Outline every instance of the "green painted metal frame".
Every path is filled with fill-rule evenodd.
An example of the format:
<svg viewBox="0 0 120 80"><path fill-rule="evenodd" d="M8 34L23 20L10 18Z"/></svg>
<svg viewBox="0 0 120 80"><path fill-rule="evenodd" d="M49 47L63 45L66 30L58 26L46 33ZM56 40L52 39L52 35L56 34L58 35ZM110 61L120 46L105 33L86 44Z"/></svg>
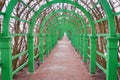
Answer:
<svg viewBox="0 0 120 80"><path fill-rule="evenodd" d="M69 26L71 25L71 23L74 24L73 26L74 26L74 27L70 27L70 28L68 27L69 29L72 29L75 28L76 31L75 32L77 31L78 33L77 33L79 35L79 32L82 32L78 30L77 27L75 27L75 22L71 22L70 20L69 23L68 22L64 22L69 24ZM58 29L56 27L57 27L57 25L54 27L52 26L51 29L53 28L53 29L55 29L55 30L59 30L59 27L58 27ZM64 17L70 17L69 15L64 15ZM71 17L72 19L77 20L74 17ZM63 16L63 15L58 16L58 18ZM52 31L51 33L54 33L55 31ZM57 22L51 24L55 24L55 23L57 24ZM50 29L48 26L47 29ZM51 20L56 21L54 19ZM79 25L79 22L77 21ZM58 25L58 26L60 26ZM64 19L63 19L64 20ZM66 20L65 20L66 21ZM65 24L64 24L65 25ZM60 27L61 28L61 27ZM81 29L82 29L82 28ZM47 33L47 32L46 32ZM78 45L78 44L77 45ZM78 46L77 47L78 47Z"/></svg>
<svg viewBox="0 0 120 80"><path fill-rule="evenodd" d="M112 9L111 10L109 3L108 4L107 0L98 0L98 2L94 5L92 10L99 4L101 4L106 14L106 18L94 22L90 13L79 4L70 0L53 0L40 7L41 8L37 11L36 11L29 6L24 3L23 1L19 0L10 0L10 2L4 14L1 11L0 15L4 15L3 24L2 34L0 34L0 42L1 60L2 76L2 80L12 80L12 76L26 65L28 64L29 68L29 72L34 72L34 47L34 39L35 35L33 33L33 29L35 24L36 26L35 20L36 22L37 18L43 10L44 9L52 5L52 4L61 3L65 3L73 5L82 11L84 14L88 19L89 20L92 31L91 36L85 32L81 34L79 34L80 36L80 40L83 41L85 41L83 47L85 47L79 50L83 50L83 53L86 57L87 55L87 49L88 36L90 39L90 73L94 74L96 71L96 65L99 67L101 67L98 63L96 64L96 54L98 53L105 58L106 58L107 62L107 68L105 71L103 68L103 72L105 72L107 77L106 80L117 80L117 71L119 64L117 60L117 56L118 48L117 44L119 38L117 37L115 24L114 17L120 14L118 13L113 14ZM9 26L10 18L13 18L20 21L23 21L29 24L30 25L30 29L29 34L19 34L19 36L28 36L28 46L29 44L28 51L27 51L29 56L28 58L28 62L25 62L24 64L14 71L12 71L12 57L13 59L22 55L26 54L26 51L24 54L24 52L19 55L17 55L13 57L12 56L11 41L12 37L9 36L12 34L9 34ZM98 52L96 50L96 42L97 36L101 36L101 33L100 35L95 33L95 28L94 24L98 23L105 20L108 20L108 23L109 33L107 37L107 57L105 57ZM29 22L25 20L12 16L11 15L15 6L18 2L21 2L22 4L35 12L35 13L31 19L31 21ZM40 57L41 61L44 61L44 51L43 46L45 45L43 41L44 36L43 31L43 29L45 28L41 29L41 33L37 35L40 37L40 47L39 45L40 53L38 54ZM57 36L53 39L50 38L54 35L52 35L47 34L45 35L50 37L47 43L46 44L53 42L51 41L55 41L55 43L50 45L53 45L48 47L50 47L50 50L54 47L57 42L58 38L58 34L53 36ZM74 46L76 43L74 42L78 39L74 39L76 38L76 36L68 35ZM84 26L84 30L88 31L86 30L87 26L84 22L83 25L79 27L83 27ZM71 28L75 25L70 24L65 26L71 26ZM71 30L72 34L74 34L76 30ZM88 60L85 57L83 61L85 62ZM41 28L45 26L43 24L40 28ZM59 29L55 31L57 32L59 30L61 29ZM73 15L73 12L69 12L72 13ZM81 44L83 42L80 42L80 43ZM63 12L65 12L64 9ZM81 21L83 20L81 19L80 19ZM60 11L59 9L58 12ZM54 27L56 26L55 24ZM68 31L70 30L69 28ZM51 29L50 31L52 31ZM56 30L52 30L54 31ZM70 34L69 32L68 34ZM15 36L14 34L13 36ZM18 36L17 34L16 36ZM48 39L47 37L46 39Z"/></svg>
<svg viewBox="0 0 120 80"><path fill-rule="evenodd" d="M84 44L86 45L84 46L85 48L84 48L84 53L85 55L83 55L84 58L83 58L85 63L87 61L87 47L85 47L85 46L87 46L87 41L88 41L88 38L87 38L87 31L86 31L87 29L86 29L86 25L83 19L82 18L81 16L79 16L78 14L72 11L69 11L69 10L59 10L54 12L54 13L48 15L51 16L51 15L54 15L55 13L58 13L58 12L69 12L74 14L79 17L80 19L83 22L83 26L85 26L84 31L85 31L84 33L85 33L84 37L85 37L85 41ZM46 18L49 19L48 17L45 18L43 22L43 27L45 25L45 22L47 22ZM84 40L81 40L81 41L84 41ZM82 42L81 42L81 45L82 45ZM83 52L80 52L83 53ZM82 55L82 54L81 54Z"/></svg>
<svg viewBox="0 0 120 80"><path fill-rule="evenodd" d="M71 17L69 15L66 16L66 15L62 15L58 17L61 17L64 16L64 17ZM45 22L49 23L45 20ZM56 23L57 24L57 22L54 23L52 23L55 24ZM67 24L71 24L71 22ZM59 11L60 13L62 10ZM66 10L67 12L70 12ZM75 18L72 18L72 19L75 19ZM76 31L79 30L76 28L77 29ZM82 32L82 31L79 31L79 32ZM65 11L64 9L63 11ZM54 19L52 19L54 21ZM82 19L81 21L83 21ZM56 29L55 27L54 29ZM80 20L77 21L79 23L78 21ZM82 28L81 29L82 30ZM58 12L58 11L57 12ZM50 21L50 20L49 21ZM66 20L65 20L66 21ZM66 23L66 22L65 22ZM64 25L65 25L65 24ZM74 24L75 25L75 24ZM58 26L59 26L59 25ZM48 28L48 27L47 27ZM71 29L72 29L72 28ZM78 34L79 35L79 34ZM78 44L77 44L78 45Z"/></svg>

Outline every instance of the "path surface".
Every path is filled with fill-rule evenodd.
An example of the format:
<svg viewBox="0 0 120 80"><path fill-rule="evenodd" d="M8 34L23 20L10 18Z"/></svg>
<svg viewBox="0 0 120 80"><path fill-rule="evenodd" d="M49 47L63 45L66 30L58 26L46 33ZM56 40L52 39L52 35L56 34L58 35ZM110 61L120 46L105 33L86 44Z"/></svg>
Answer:
<svg viewBox="0 0 120 80"><path fill-rule="evenodd" d="M68 40L66 36L60 41L59 41L55 48L53 49L48 58L46 58L45 62L40 66L32 76L30 80L92 80L87 70L82 62L78 53L76 52L75 51L71 44Z"/></svg>

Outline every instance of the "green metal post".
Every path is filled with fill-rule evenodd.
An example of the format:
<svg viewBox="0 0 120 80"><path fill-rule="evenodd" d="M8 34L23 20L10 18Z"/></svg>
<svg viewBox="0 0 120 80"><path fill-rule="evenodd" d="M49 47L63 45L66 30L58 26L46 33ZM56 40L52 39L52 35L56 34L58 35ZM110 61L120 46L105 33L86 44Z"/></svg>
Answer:
<svg viewBox="0 0 120 80"><path fill-rule="evenodd" d="M81 56L81 33L79 36L79 52Z"/></svg>
<svg viewBox="0 0 120 80"><path fill-rule="evenodd" d="M12 73L12 49L11 45L12 41L11 43L11 38L9 37L1 37L0 40L0 45L1 53L1 57L2 67L1 65L2 71L1 70L2 75L1 73L2 79L3 80L13 80L12 77L13 76Z"/></svg>
<svg viewBox="0 0 120 80"><path fill-rule="evenodd" d="M49 36L50 35L46 34L46 55L48 58L49 50Z"/></svg>
<svg viewBox="0 0 120 80"><path fill-rule="evenodd" d="M79 34L77 34L77 51L79 51Z"/></svg>
<svg viewBox="0 0 120 80"><path fill-rule="evenodd" d="M34 36L32 35L28 35L28 68L30 73L31 71L31 73L35 71L34 64Z"/></svg>
<svg viewBox="0 0 120 80"><path fill-rule="evenodd" d="M52 42L51 35L49 35L49 53L51 51L52 47Z"/></svg>
<svg viewBox="0 0 120 80"><path fill-rule="evenodd" d="M95 36L91 36L90 39L90 72L91 74L95 74L96 72L96 41L97 37Z"/></svg>
<svg viewBox="0 0 120 80"><path fill-rule="evenodd" d="M77 41L76 39L77 43L76 41L77 45L77 52L78 50L78 42L79 44L78 40L79 42L78 33L76 36Z"/></svg>
<svg viewBox="0 0 120 80"><path fill-rule="evenodd" d="M54 46L54 35L52 33L51 37L52 35L52 50Z"/></svg>
<svg viewBox="0 0 120 80"><path fill-rule="evenodd" d="M43 34L40 34L40 61L43 62L44 60L44 48L43 41L44 43L43 38Z"/></svg>
<svg viewBox="0 0 120 80"><path fill-rule="evenodd" d="M76 34L74 35L75 43L75 48L77 52L78 46L78 35Z"/></svg>
<svg viewBox="0 0 120 80"><path fill-rule="evenodd" d="M78 50L80 53L80 43L81 45L80 40L80 33L78 36Z"/></svg>
<svg viewBox="0 0 120 80"><path fill-rule="evenodd" d="M84 38L84 44L83 48L84 46L83 53L83 60L86 64L88 57L88 37L85 33Z"/></svg>
<svg viewBox="0 0 120 80"><path fill-rule="evenodd" d="M55 33L54 38L54 48L56 43L56 38L57 38Z"/></svg>
<svg viewBox="0 0 120 80"><path fill-rule="evenodd" d="M81 50L80 55L83 56L83 34L80 35L81 39L81 43L80 41L81 45Z"/></svg>
<svg viewBox="0 0 120 80"><path fill-rule="evenodd" d="M51 41L50 39L51 45L51 51L52 49L53 40L52 35L50 35L51 39L50 37Z"/></svg>
<svg viewBox="0 0 120 80"><path fill-rule="evenodd" d="M78 35L77 33L75 39L76 37L76 49L78 52Z"/></svg>
<svg viewBox="0 0 120 80"><path fill-rule="evenodd" d="M107 74L107 79L105 80L119 80L117 79L117 75L118 63L117 65L118 59L118 48L117 43L118 45L118 39L116 38L111 37L107 38L107 72L106 76Z"/></svg>

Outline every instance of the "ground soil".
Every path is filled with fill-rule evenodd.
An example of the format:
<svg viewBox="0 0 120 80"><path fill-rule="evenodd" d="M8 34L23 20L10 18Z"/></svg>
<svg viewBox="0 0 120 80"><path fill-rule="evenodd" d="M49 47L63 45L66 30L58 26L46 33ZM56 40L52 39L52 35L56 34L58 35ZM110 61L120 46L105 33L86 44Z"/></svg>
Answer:
<svg viewBox="0 0 120 80"><path fill-rule="evenodd" d="M14 78L14 80L105 80L105 76L98 68L97 70L97 74L93 75L90 75L89 72L88 63L86 63L86 64L82 62L82 59L77 51L75 51L75 50L71 44L71 42L67 39L66 35L62 40L60 40L53 50L51 52L47 58L45 58L45 61L41 64L40 65L40 66L35 65L36 67L36 72L35 70L34 74L31 74L27 72L27 67L25 68L17 74Z"/></svg>

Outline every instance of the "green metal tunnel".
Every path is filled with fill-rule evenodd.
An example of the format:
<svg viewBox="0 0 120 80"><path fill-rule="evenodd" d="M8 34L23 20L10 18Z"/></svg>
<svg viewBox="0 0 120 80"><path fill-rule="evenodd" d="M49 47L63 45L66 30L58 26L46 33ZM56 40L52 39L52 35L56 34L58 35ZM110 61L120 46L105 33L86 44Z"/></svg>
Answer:
<svg viewBox="0 0 120 80"><path fill-rule="evenodd" d="M97 67L103 71L106 75L106 80L117 80L118 76L117 71L120 66L120 64L118 61L118 43L120 38L120 34L116 32L116 24L115 17L120 15L120 12L116 13L113 12L109 3L108 0L98 0L92 7L90 11L89 11L82 5L78 3L79 0L73 1L75 0L46 0L46 3L41 6L36 10L22 0L10 0L10 1L5 11L5 12L0 11L0 16L4 17L3 18L2 25L2 29L0 35L0 48L1 58L0 63L2 80L13 80L13 76L23 68L27 65L28 65L28 72L33 73L35 70L34 63L36 58L40 58L40 62L44 62L44 55L48 56L51 51L55 46L57 44L58 40L62 39L62 38L66 32L67 36L76 50L80 53L80 55L85 63L89 60L90 64L89 69L90 74L95 74L96 72L96 67ZM12 39L15 37L19 37L22 36L27 37L27 43L28 47L25 51L21 52L17 55L12 56ZM10 31L10 23L11 19L14 19L24 23L27 23L29 27L28 32L23 34L21 33L17 33L11 34ZM15 8L18 3L19 3L34 13L30 18L29 20L23 19L18 16L14 16L12 12L13 12ZM97 51L97 38L99 37L104 37L106 41L107 45L106 46L107 51L107 55L105 55ZM91 12L98 6L96 5L100 5L103 9L104 13L106 16L105 17L98 20L94 20L92 15ZM15 70L12 69L12 61L26 54L27 53L28 57L25 63L20 66ZM102 21L107 21L108 23L108 33L104 34L98 34L95 26ZM39 25L37 21L42 18L40 18L41 14L43 14L43 11L52 6L58 4L62 4L62 9L55 9L46 15L42 17L43 21ZM106 60L106 69L99 64L96 60L96 55L98 55ZM75 9L71 10L64 7L65 3L74 6ZM39 38L39 43L38 45L34 45L35 40L35 36ZM39 33L35 33L33 29L37 27L39 29ZM40 50L39 51L38 54L34 54L36 48ZM84 15L81 15L77 12L74 10L77 9ZM85 18L89 21L86 24Z"/></svg>

